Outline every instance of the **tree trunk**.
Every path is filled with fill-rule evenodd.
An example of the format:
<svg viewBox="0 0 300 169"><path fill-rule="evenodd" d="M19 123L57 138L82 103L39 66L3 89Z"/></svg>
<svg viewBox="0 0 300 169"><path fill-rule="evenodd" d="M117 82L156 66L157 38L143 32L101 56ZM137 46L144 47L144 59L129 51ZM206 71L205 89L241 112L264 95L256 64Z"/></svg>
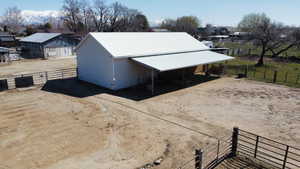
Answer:
<svg viewBox="0 0 300 169"><path fill-rule="evenodd" d="M262 49L262 51L259 59L256 65L257 66L263 66L264 64L264 56L266 52L265 46L263 46Z"/></svg>

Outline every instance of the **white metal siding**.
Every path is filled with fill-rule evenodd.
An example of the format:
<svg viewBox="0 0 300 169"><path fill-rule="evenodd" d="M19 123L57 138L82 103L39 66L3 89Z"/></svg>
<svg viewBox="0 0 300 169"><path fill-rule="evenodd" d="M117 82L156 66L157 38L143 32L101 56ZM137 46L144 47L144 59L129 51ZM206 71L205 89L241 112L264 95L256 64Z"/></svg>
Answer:
<svg viewBox="0 0 300 169"><path fill-rule="evenodd" d="M112 58L109 53L92 38L88 38L86 41L77 52L77 56L78 74L79 79L85 81L104 87L111 89L113 89L113 83L112 85L113 77L113 73Z"/></svg>
<svg viewBox="0 0 300 169"><path fill-rule="evenodd" d="M62 57L73 56L73 47L58 47L56 48L45 48L44 51L45 57Z"/></svg>
<svg viewBox="0 0 300 169"><path fill-rule="evenodd" d="M150 78L151 78L151 69L148 69L132 61L127 58L123 58L125 59L117 59L114 61L115 73L115 78L114 89L117 90L130 87L143 83Z"/></svg>

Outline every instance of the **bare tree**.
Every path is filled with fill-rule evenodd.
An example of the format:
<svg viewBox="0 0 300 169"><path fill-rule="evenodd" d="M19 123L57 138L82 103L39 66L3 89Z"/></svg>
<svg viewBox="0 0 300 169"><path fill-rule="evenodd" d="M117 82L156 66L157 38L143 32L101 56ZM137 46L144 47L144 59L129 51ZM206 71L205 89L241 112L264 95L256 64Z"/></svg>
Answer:
<svg viewBox="0 0 300 169"><path fill-rule="evenodd" d="M83 25L81 13L82 4L81 3L79 0L64 0L63 9L64 17L63 17L65 25L72 31L74 32L78 32L82 31L82 25Z"/></svg>
<svg viewBox="0 0 300 169"><path fill-rule="evenodd" d="M116 2L112 4L110 8L110 12L108 20L109 26L109 31L113 32L118 31L120 30L118 30L122 25L123 20L122 22L122 20L124 16L126 11L128 8L124 6L118 2Z"/></svg>
<svg viewBox="0 0 300 169"><path fill-rule="evenodd" d="M6 25L10 31L14 33L18 33L22 25L23 25L24 19L22 18L21 11L18 7L9 7L11 8L7 8L2 18L3 25Z"/></svg>
<svg viewBox="0 0 300 169"><path fill-rule="evenodd" d="M238 26L241 31L248 32L250 36L248 40L253 41L253 43L257 46L261 47L261 52L260 57L257 63L257 66L260 66L264 64L264 57L267 51L269 51L271 46L275 45L273 44L272 44L276 38L280 26L282 25L272 22L271 19L264 14L250 14L245 16L239 24Z"/></svg>
<svg viewBox="0 0 300 169"><path fill-rule="evenodd" d="M268 17L264 14L250 14L245 16L238 26L241 31L248 32L250 36L248 40L253 42L253 44L261 48L261 52L260 57L256 65L260 66L264 64L264 57L267 52L271 52L274 57L286 51L295 46L300 46L300 29L291 29L284 25L273 21Z"/></svg>
<svg viewBox="0 0 300 169"><path fill-rule="evenodd" d="M278 30L278 34L272 45L270 48L271 54L272 52L272 57L276 57L294 47L300 47L300 28L295 28L285 27L279 31Z"/></svg>
<svg viewBox="0 0 300 169"><path fill-rule="evenodd" d="M108 23L110 16L109 17L110 11L109 5L108 7L105 2L106 1L100 0L95 0L94 3L94 7L92 11L93 15L92 16L95 27L98 32L102 32L106 30L107 28Z"/></svg>

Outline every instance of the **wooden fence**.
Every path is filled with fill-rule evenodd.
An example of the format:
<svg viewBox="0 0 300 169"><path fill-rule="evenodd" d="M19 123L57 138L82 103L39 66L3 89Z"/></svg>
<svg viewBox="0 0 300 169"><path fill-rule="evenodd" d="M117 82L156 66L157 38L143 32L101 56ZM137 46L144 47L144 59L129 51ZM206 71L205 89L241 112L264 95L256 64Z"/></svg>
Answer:
<svg viewBox="0 0 300 169"><path fill-rule="evenodd" d="M47 81L52 80L63 79L72 78L77 76L77 72L76 68L70 68L68 69L63 69L51 71L38 72L32 73L15 75L7 76L0 77L0 91L25 87L28 87L36 85L41 85L46 83Z"/></svg>

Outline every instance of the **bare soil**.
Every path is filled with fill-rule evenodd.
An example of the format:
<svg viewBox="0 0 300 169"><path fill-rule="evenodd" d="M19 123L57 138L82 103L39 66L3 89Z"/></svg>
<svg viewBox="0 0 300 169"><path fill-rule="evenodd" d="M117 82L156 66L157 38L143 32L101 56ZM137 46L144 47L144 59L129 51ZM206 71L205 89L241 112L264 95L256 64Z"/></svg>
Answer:
<svg viewBox="0 0 300 169"><path fill-rule="evenodd" d="M157 96L151 97L139 89L128 90L117 92L113 92L73 80L59 80L50 82L41 88L26 90L13 90L0 93L0 169L59 169L63 168L74 169L133 169L141 167L158 159L163 158L162 164L153 168L159 169L176 168L193 158L194 150L198 148L204 148L216 141L207 135L220 138L229 137L233 126L238 126L243 129L289 144L300 147L300 90L281 86L244 80L238 80L230 78L223 78L199 84L170 92L163 92ZM137 97L141 95L145 97Z"/></svg>
<svg viewBox="0 0 300 169"><path fill-rule="evenodd" d="M18 61L14 61L10 64L0 66L0 76L6 76L18 74L23 74L37 72L49 71L59 69L71 68L75 68L76 66L76 59L74 58L58 58L54 59L45 60L39 59L27 59Z"/></svg>

